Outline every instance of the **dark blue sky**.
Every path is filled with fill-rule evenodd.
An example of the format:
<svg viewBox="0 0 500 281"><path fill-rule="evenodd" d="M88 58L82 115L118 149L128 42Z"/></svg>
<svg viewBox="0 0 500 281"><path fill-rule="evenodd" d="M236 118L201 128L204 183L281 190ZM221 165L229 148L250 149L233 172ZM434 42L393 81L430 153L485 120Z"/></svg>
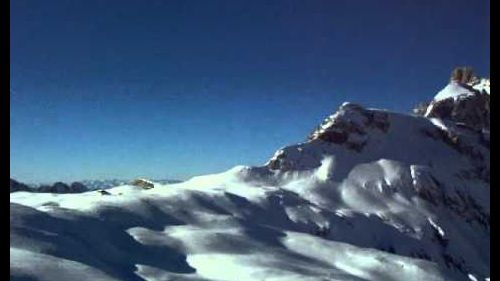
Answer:
<svg viewBox="0 0 500 281"><path fill-rule="evenodd" d="M480 75L489 76L490 42L489 0L418 1L410 0L356 1L238 1L109 1L11 0L11 138L11 176L26 182L139 176L184 179L194 175L222 171L238 164L261 165L281 146L302 141L311 130L344 101L356 102L366 106L406 112L416 103L429 99L444 86L453 67L459 65L472 65Z"/></svg>

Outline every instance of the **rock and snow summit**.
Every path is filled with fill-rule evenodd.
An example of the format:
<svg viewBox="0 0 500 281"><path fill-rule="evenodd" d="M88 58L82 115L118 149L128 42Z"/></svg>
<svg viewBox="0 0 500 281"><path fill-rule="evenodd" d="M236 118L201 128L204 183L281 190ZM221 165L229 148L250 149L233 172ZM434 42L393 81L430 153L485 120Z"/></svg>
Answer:
<svg viewBox="0 0 500 281"><path fill-rule="evenodd" d="M108 189L106 197L95 191L78 194L61 194L17 192L11 193L11 280L258 280L490 280L490 189L489 94L475 88L486 85L486 81L472 86L472 90L463 97L463 80L457 85L445 88L447 97L441 93L432 101L417 111L420 115L401 114L345 103L314 130L304 142L279 149L265 165L258 167L239 166L222 173L197 177L182 183L157 186L147 190L128 185Z"/></svg>

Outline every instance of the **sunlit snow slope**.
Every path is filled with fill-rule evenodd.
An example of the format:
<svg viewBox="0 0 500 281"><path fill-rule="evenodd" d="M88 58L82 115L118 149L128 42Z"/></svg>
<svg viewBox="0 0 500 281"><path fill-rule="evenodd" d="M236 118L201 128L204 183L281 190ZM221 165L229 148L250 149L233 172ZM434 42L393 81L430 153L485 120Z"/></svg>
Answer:
<svg viewBox="0 0 500 281"><path fill-rule="evenodd" d="M11 280L284 280L484 280L490 276L489 134L448 121L387 112L345 103L302 143L280 149L270 161L261 167L239 166L220 174L201 176L179 184L159 185L149 191L127 185L108 189L110 196L95 191L78 194L60 194L15 192L11 194Z"/></svg>

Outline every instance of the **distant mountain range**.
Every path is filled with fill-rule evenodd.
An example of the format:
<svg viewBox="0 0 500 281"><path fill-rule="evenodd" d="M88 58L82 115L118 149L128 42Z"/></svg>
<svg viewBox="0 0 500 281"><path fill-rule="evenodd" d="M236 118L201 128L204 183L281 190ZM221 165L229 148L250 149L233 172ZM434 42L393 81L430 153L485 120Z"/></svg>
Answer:
<svg viewBox="0 0 500 281"><path fill-rule="evenodd" d="M131 180L117 179L106 179L104 180L85 180L79 181L83 184L90 190L105 189L111 188L117 186L129 184ZM162 184L170 184L183 182L179 180L164 179L160 179L162 180L153 180L151 181L156 182Z"/></svg>
<svg viewBox="0 0 500 281"><path fill-rule="evenodd" d="M75 182L68 184L61 182L57 182L53 184L47 184L36 186L31 186L17 181L13 179L10 179L10 192L24 191L31 192L54 193L79 193L84 192L89 190L86 186L79 182Z"/></svg>
<svg viewBox="0 0 500 281"><path fill-rule="evenodd" d="M118 179L92 180L84 180L68 184L61 182L57 182L49 184L27 184L19 182L13 179L10 179L10 192L22 191L35 192L63 193L79 193L94 190L106 189L130 183L130 180ZM183 182L178 180L164 179L158 180L153 180L154 182L162 184L170 184Z"/></svg>

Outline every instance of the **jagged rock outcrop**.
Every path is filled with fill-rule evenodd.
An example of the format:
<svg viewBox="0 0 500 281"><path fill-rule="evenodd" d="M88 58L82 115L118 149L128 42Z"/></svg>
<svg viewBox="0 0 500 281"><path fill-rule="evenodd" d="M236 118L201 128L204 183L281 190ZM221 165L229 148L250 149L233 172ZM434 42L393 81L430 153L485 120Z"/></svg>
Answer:
<svg viewBox="0 0 500 281"><path fill-rule="evenodd" d="M358 105L350 103L344 103L337 112L326 119L307 139L311 141L318 139L328 142L339 144L343 144L348 148L353 149L357 151L361 151L365 140L364 136L368 133L369 130L378 130L385 133L389 128L388 115L381 111L374 111L366 110L362 107Z"/></svg>
<svg viewBox="0 0 500 281"><path fill-rule="evenodd" d="M490 95L488 94L478 92L474 95L468 95L456 100L449 98L433 102L428 106L425 113L425 117L445 119L464 124L477 130L490 130Z"/></svg>
<svg viewBox="0 0 500 281"><path fill-rule="evenodd" d="M130 184L136 186L140 187L144 189L150 189L155 187L155 186L153 182L149 180L141 178L133 180Z"/></svg>
<svg viewBox="0 0 500 281"><path fill-rule="evenodd" d="M453 70L449 84L441 91L436 96L432 101L420 104L414 109L414 113L429 118L438 118L448 120L465 125L476 130L490 130L490 84L489 79L481 79L476 76L471 68L465 67L461 67Z"/></svg>
<svg viewBox="0 0 500 281"><path fill-rule="evenodd" d="M363 108L362 106L351 103L343 103L337 112L330 116L308 136L307 143L319 143L320 145L329 144L338 145L350 151L361 153L370 138L381 134L385 134L389 131L391 124L389 120L389 113L379 110L371 110ZM273 157L266 165L272 170L281 170L281 171L302 169L299 167L314 160L316 166L320 166L320 160L317 156L315 160L302 158L298 160L292 157L286 156L290 153L301 155L307 158L304 148L298 148L295 152L280 150ZM307 169L308 165L305 165L303 169Z"/></svg>
<svg viewBox="0 0 500 281"><path fill-rule="evenodd" d="M474 74L473 68L465 66L461 66L463 67L456 67L452 72L450 79L450 81L455 81L462 84L467 84L477 80L477 78Z"/></svg>

